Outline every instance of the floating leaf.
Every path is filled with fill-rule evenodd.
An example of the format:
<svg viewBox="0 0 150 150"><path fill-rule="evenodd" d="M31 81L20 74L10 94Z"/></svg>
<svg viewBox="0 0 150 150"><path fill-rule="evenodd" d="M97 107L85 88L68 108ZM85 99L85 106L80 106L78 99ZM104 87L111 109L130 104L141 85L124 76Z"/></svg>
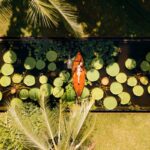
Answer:
<svg viewBox="0 0 150 150"><path fill-rule="evenodd" d="M55 71L57 67L56 68L56 64L52 62L52 64L51 62L48 66L48 70L51 71Z"/></svg>
<svg viewBox="0 0 150 150"><path fill-rule="evenodd" d="M62 78L58 77L54 79L56 80L53 81L53 85L57 87L61 87L63 85L63 81Z"/></svg>
<svg viewBox="0 0 150 150"><path fill-rule="evenodd" d="M50 84L46 83L47 84L42 84L40 87L40 93L44 95L45 97L49 97L51 95L53 88Z"/></svg>
<svg viewBox="0 0 150 150"><path fill-rule="evenodd" d="M110 64L106 67L106 70L107 74L113 77L117 76L118 72L119 74L120 69L119 64L115 62Z"/></svg>
<svg viewBox="0 0 150 150"><path fill-rule="evenodd" d="M46 54L46 57L49 62L52 62L56 60L57 58L57 53L54 51L50 51L52 50L48 51Z"/></svg>
<svg viewBox="0 0 150 150"><path fill-rule="evenodd" d="M137 85L133 87L133 94L136 96L142 96L144 94L144 90L142 86L138 85Z"/></svg>
<svg viewBox="0 0 150 150"><path fill-rule="evenodd" d="M137 85L138 82L137 81L136 77L132 76L133 77L129 77L127 81L127 85L131 86L132 87L136 85Z"/></svg>
<svg viewBox="0 0 150 150"><path fill-rule="evenodd" d="M25 85L29 86L33 86L35 83L35 77L32 75L27 75L26 77L25 75L24 81L23 81Z"/></svg>
<svg viewBox="0 0 150 150"><path fill-rule="evenodd" d="M64 70L65 71L61 71L59 75L60 79L61 77L63 81L66 82L68 81L70 77L70 73Z"/></svg>
<svg viewBox="0 0 150 150"><path fill-rule="evenodd" d="M39 71L40 70L44 69L46 65L44 61L42 60L38 60L36 63L36 67Z"/></svg>
<svg viewBox="0 0 150 150"><path fill-rule="evenodd" d="M100 77L100 73L95 69L92 69L88 71L86 75L88 80L92 82L97 81L99 78Z"/></svg>
<svg viewBox="0 0 150 150"><path fill-rule="evenodd" d="M13 74L12 79L13 83L18 83L16 84L20 83L21 83L21 82L23 78L24 77L20 74L17 73Z"/></svg>
<svg viewBox="0 0 150 150"><path fill-rule="evenodd" d="M123 87L121 83L117 82L113 82L110 86L110 90L112 94L116 95L120 94L123 90Z"/></svg>
<svg viewBox="0 0 150 150"><path fill-rule="evenodd" d="M142 61L140 65L141 70L145 72L150 70L150 65L148 61Z"/></svg>
<svg viewBox="0 0 150 150"><path fill-rule="evenodd" d="M8 76L2 76L0 79L0 83L2 87L6 87L10 85L11 83L11 78Z"/></svg>
<svg viewBox="0 0 150 150"><path fill-rule="evenodd" d="M7 76L8 75L9 75L13 74L14 70L14 67L10 64L5 64L7 63L3 64L3 66L1 68L1 72L2 74Z"/></svg>
<svg viewBox="0 0 150 150"><path fill-rule="evenodd" d="M97 58L93 59L92 63L92 67L93 67L97 70L99 70L103 68L104 62L102 58Z"/></svg>
<svg viewBox="0 0 150 150"><path fill-rule="evenodd" d="M88 88L86 87L84 87L81 97L82 98L86 98L90 96L90 92Z"/></svg>
<svg viewBox="0 0 150 150"><path fill-rule="evenodd" d="M41 75L39 78L39 82L42 84L44 84L48 82L48 77L44 75Z"/></svg>
<svg viewBox="0 0 150 150"><path fill-rule="evenodd" d="M134 59L130 58L128 58L125 62L125 67L130 70L134 69L135 67L136 69L136 61Z"/></svg>
<svg viewBox="0 0 150 150"><path fill-rule="evenodd" d="M35 101L39 100L40 98L40 89L38 88L31 88L29 91L29 95L30 99L34 100Z"/></svg>
<svg viewBox="0 0 150 150"><path fill-rule="evenodd" d="M147 88L148 93L150 94L150 84Z"/></svg>
<svg viewBox="0 0 150 150"><path fill-rule="evenodd" d="M64 89L61 87L56 87L53 89L53 93L54 97L58 98L62 97L64 93Z"/></svg>
<svg viewBox="0 0 150 150"><path fill-rule="evenodd" d="M100 88L97 87L93 89L92 88L91 95L94 100L98 100L102 99L104 95L104 91Z"/></svg>
<svg viewBox="0 0 150 150"><path fill-rule="evenodd" d="M71 86L70 84L66 86L65 99L65 100L70 101L74 101L76 96L76 94L72 85Z"/></svg>
<svg viewBox="0 0 150 150"><path fill-rule="evenodd" d="M10 63L11 64L16 62L17 58L17 56L15 52L11 50L9 50L5 52L3 56L3 59L5 63Z"/></svg>
<svg viewBox="0 0 150 150"><path fill-rule="evenodd" d="M3 94L0 90L0 102L2 100Z"/></svg>
<svg viewBox="0 0 150 150"><path fill-rule="evenodd" d="M150 53L149 51L146 55L146 59L149 63L150 61Z"/></svg>
<svg viewBox="0 0 150 150"><path fill-rule="evenodd" d="M20 106L24 105L23 104L22 100L18 98L12 98L10 105L13 107Z"/></svg>
<svg viewBox="0 0 150 150"><path fill-rule="evenodd" d="M130 94L126 92L123 92L118 95L121 101L121 104L124 105L128 104L129 103L131 98Z"/></svg>
<svg viewBox="0 0 150 150"><path fill-rule="evenodd" d="M27 99L29 96L29 91L26 89L21 89L19 93L19 98L23 100Z"/></svg>
<svg viewBox="0 0 150 150"><path fill-rule="evenodd" d="M140 76L140 81L143 85L147 85L149 82L149 81L148 77L144 76L142 76L141 78Z"/></svg>
<svg viewBox="0 0 150 150"><path fill-rule="evenodd" d="M116 76L116 80L120 83L125 83L127 80L127 75L125 73L121 72Z"/></svg>
<svg viewBox="0 0 150 150"><path fill-rule="evenodd" d="M112 96L109 96L105 98L103 102L104 107L108 110L112 110L116 108L117 106L117 102L116 98Z"/></svg>
<svg viewBox="0 0 150 150"><path fill-rule="evenodd" d="M32 57L27 57L25 60L24 65L25 69L30 70L34 69L36 65L36 60Z"/></svg>
<svg viewBox="0 0 150 150"><path fill-rule="evenodd" d="M101 80L101 84L106 86L107 85L109 84L109 78L107 77L103 77Z"/></svg>

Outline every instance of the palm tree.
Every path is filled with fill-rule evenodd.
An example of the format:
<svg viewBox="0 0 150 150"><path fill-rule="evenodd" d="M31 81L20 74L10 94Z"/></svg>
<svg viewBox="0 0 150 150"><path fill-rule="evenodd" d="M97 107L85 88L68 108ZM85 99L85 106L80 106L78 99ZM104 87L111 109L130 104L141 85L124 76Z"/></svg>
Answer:
<svg viewBox="0 0 150 150"><path fill-rule="evenodd" d="M20 14L19 22L21 22L25 21L29 24L30 24L34 27L54 27L52 26L58 27L58 25L62 22L63 22L67 30L69 30L73 35L77 37L81 37L84 36L82 25L78 23L77 19L77 11L75 7L68 3L64 0L25 0L27 1L19 0L0 0L0 13L1 23L8 19L12 17L15 12L18 12L19 16Z"/></svg>

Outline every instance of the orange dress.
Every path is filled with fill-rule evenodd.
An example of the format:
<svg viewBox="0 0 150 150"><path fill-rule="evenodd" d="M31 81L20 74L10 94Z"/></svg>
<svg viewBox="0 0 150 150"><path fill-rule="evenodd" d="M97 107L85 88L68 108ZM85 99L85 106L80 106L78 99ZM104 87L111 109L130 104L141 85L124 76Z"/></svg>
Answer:
<svg viewBox="0 0 150 150"><path fill-rule="evenodd" d="M85 84L85 80L86 70L85 70L83 58L80 52L78 52L73 62L72 69L73 82L73 86L78 97L80 97L83 91L84 86Z"/></svg>

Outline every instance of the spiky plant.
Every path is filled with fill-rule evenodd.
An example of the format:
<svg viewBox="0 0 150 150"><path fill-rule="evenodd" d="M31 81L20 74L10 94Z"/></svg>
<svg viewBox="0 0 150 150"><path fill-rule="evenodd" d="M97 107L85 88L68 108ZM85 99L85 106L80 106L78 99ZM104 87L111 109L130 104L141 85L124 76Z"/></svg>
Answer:
<svg viewBox="0 0 150 150"><path fill-rule="evenodd" d="M84 36L83 28L82 28L81 24L78 23L77 18L77 11L75 7L68 3L64 0L27 0L26 2L22 2L25 8L27 7L26 16L27 17L23 19L26 20L27 20L28 23L35 26L40 26L51 27L53 26L58 27L59 23L62 22L63 22L67 29L77 37L81 37ZM11 16L13 9L11 8L16 6L11 6L15 4L11 2L13 1L12 0L0 0L0 16L4 19L2 20L6 20Z"/></svg>
<svg viewBox="0 0 150 150"><path fill-rule="evenodd" d="M94 123L92 120L92 125L89 121L88 124L90 124L90 128L85 129L87 130L82 130L83 126L90 110L94 102L93 100L87 101L89 100L83 101L81 105L75 104L72 108L71 106L70 112L65 112L63 106L64 105L60 102L59 108L54 109L50 110L47 104L47 99L43 97L42 96L40 103L40 107L38 115L34 116L37 118L31 119L30 114L28 109L25 109L24 104L19 103L19 106L18 104L14 104L9 107L8 115L10 119L10 123L14 128L18 130L23 140L22 140L25 146L25 147L32 148L30 149L35 148L43 150L74 150L78 149L83 148L83 144L94 128Z"/></svg>

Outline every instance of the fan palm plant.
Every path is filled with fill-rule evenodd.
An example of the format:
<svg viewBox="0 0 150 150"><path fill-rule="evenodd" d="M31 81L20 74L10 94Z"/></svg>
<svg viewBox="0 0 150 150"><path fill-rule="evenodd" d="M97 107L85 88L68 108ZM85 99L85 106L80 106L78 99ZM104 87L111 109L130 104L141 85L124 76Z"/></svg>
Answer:
<svg viewBox="0 0 150 150"><path fill-rule="evenodd" d="M21 7L27 8L26 11L26 16L25 20L27 20L27 22L35 27L38 26L50 27L54 26L57 27L61 21L62 22L63 22L67 29L77 37L81 37L84 36L82 25L78 23L77 18L77 11L75 7L68 3L64 0L28 0L20 3L23 3ZM13 10L12 8L16 7L17 10L17 6L11 6L16 4L10 0L0 0L0 17L2 22L10 18L11 14L13 14ZM15 3L19 3L18 1ZM24 8L20 8L20 10L22 9Z"/></svg>
<svg viewBox="0 0 150 150"><path fill-rule="evenodd" d="M27 147L31 148L29 149L35 148L43 150L74 150L82 148L83 149L82 145L93 130L94 128L94 123L92 120L92 126L90 122L87 123L90 124L90 128L86 128L86 130L84 130L84 134L80 134L82 130L81 130L91 108L94 102L93 100L89 101L88 100L84 101L81 105L74 104L74 105L75 106L71 107L70 112L65 112L63 108L64 108L62 104L60 102L59 108L51 111L48 107L46 100L47 101L44 97L42 97L40 102L41 108L40 112L37 117L36 124L35 122L33 123L34 119L30 119L28 112L28 110L25 110L24 105L16 104L11 105L9 109L8 113L11 119L10 124L13 125L13 128L19 129L20 135L24 136L23 137L23 141ZM40 125L37 123L38 122L40 122Z"/></svg>

